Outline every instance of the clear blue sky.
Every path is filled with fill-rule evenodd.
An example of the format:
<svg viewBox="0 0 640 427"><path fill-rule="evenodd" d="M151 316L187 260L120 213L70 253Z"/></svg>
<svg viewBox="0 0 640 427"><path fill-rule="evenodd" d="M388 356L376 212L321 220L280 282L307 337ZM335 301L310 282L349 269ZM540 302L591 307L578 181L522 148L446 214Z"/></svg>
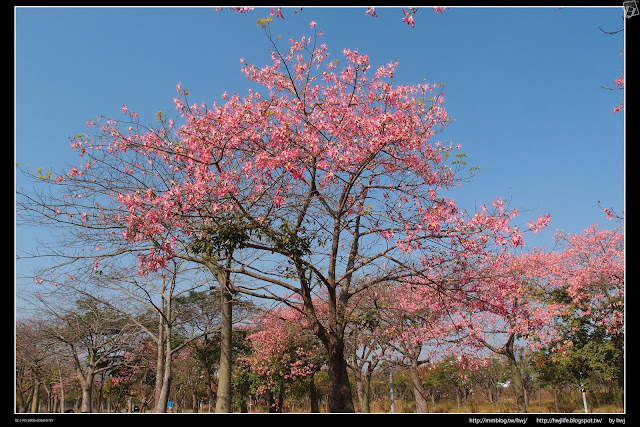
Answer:
<svg viewBox="0 0 640 427"><path fill-rule="evenodd" d="M297 14L291 8L283 8L284 19L275 19L272 32L283 35L281 41L312 35L308 22L316 21L334 58L342 58L342 48L356 49L369 55L373 67L398 59L400 64L396 76L397 83L445 82L445 106L455 120L440 138L461 144L470 164L481 167L478 175L454 194L462 207L472 209L499 196L511 199L511 206L520 209L524 221L551 212L552 222L549 230L527 241L538 246L550 246L555 228L577 233L596 222L605 227L614 227L597 207L598 201L622 214L624 207L624 110L614 116L611 109L623 101L623 91L609 91L600 86L614 87L624 68L624 34L606 35L597 28L612 31L623 28L623 8L452 8L439 15L424 6L415 16L415 29L402 22L402 8L377 8L378 18L365 15L365 8L305 8ZM269 7L242 14L230 11L215 12L213 8L15 8L15 161L35 167L59 169L80 162L67 137L86 131L86 121L101 115L118 117L123 103L141 115L142 121L153 122L155 111L171 109L177 82L189 91L191 102L220 102L223 91L244 93L249 84L240 71L240 58L259 66L269 64L268 41L255 21L269 15ZM28 244L28 235L17 230L17 246Z"/></svg>

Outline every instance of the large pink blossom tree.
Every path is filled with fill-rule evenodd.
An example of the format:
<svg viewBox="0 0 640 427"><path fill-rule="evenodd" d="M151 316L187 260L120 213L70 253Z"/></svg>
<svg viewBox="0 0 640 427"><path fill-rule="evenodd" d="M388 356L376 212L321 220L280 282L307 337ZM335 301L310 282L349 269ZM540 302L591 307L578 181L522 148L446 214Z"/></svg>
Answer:
<svg viewBox="0 0 640 427"><path fill-rule="evenodd" d="M263 91L250 90L246 96L223 94L223 105L189 104L189 92L179 85L175 105L180 117L174 120L158 114L158 126L144 126L133 112L123 105L124 119L88 122L99 134L75 138L73 145L82 155L98 152L124 162L110 164L138 186L113 190L111 219L124 227L121 236L131 243L147 242L148 251L139 253L141 274L163 268L169 259L177 257L205 264L221 284L223 318L230 339L232 292L240 292L288 304L291 295L301 300L306 320L327 351L330 388L329 410L351 413L353 406L344 353L349 300L369 287L417 275L423 277L444 259L466 259L493 242L505 247L522 245L522 231L511 223L518 212L506 210L501 199L473 214L460 210L446 192L468 175L459 147L434 139L449 122L441 83L394 84L396 61L374 67L364 53L344 48L341 59L331 59L315 22L310 23L312 35L290 40L287 49L281 49L264 19L265 32L272 45L272 64L260 68L242 61L242 73ZM57 178L58 183L87 174L95 164L90 161ZM319 314L316 301L322 294L323 316ZM542 217L532 228L543 227L548 218Z"/></svg>

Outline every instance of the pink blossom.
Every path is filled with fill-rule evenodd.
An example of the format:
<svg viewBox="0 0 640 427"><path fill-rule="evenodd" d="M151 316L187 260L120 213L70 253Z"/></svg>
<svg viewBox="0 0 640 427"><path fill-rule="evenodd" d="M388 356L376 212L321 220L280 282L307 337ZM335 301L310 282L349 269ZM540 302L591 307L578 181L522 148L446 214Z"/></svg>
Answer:
<svg viewBox="0 0 640 427"><path fill-rule="evenodd" d="M536 223L533 223L531 220L528 224L529 228L529 230L534 232L535 233L536 233L542 230L550 223L551 219L551 215L547 214L539 217Z"/></svg>
<svg viewBox="0 0 640 427"><path fill-rule="evenodd" d="M403 9L404 17L401 21L405 22L413 27L415 27L415 24L413 16L414 12L415 11L411 11L408 13L406 12L404 8Z"/></svg>
<svg viewBox="0 0 640 427"><path fill-rule="evenodd" d="M281 9L279 6L275 12L274 11L275 8L273 6L271 9L271 15L276 17L276 18L280 17L279 18L285 19L281 11Z"/></svg>
<svg viewBox="0 0 640 427"><path fill-rule="evenodd" d="M386 230L381 233L381 235L382 237L387 240L391 239L394 237L394 233L393 232L389 230Z"/></svg>

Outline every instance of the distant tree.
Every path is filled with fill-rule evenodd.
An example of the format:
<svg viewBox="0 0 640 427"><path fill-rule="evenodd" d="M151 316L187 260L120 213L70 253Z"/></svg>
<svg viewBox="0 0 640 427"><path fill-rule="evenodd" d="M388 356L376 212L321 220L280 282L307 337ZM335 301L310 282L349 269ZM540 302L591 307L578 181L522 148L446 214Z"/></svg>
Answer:
<svg viewBox="0 0 640 427"><path fill-rule="evenodd" d="M247 337L250 353L241 360L259 377L259 386L256 391L258 395L266 396L269 400L270 412L282 412L284 400L287 391L293 383L313 381L313 376L320 368L322 361L322 354L314 337L304 326L305 322L298 310L286 309L273 309L261 315ZM311 387L309 396L312 401L316 397Z"/></svg>
<svg viewBox="0 0 640 427"><path fill-rule="evenodd" d="M50 319L43 328L44 333L64 344L74 362L77 379L81 387L82 393L81 412L92 412L92 393L94 385L94 380L99 373L111 370L116 366L123 363L124 354L130 349L137 336L137 328L124 317L91 299L78 299L72 309L53 306L51 301L43 302L43 308L48 312Z"/></svg>
<svg viewBox="0 0 640 427"><path fill-rule="evenodd" d="M46 372L54 361L56 356L61 357L54 342L45 330L45 321L33 318L28 319L19 319L16 323L16 346L15 350L16 362L16 412L38 412L41 386L45 381Z"/></svg>

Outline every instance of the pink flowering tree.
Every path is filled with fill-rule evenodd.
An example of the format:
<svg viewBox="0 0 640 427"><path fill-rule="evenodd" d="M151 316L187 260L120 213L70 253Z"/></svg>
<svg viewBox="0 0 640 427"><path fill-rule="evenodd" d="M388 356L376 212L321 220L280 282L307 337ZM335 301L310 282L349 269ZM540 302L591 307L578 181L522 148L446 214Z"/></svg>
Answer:
<svg viewBox="0 0 640 427"><path fill-rule="evenodd" d="M247 339L250 351L250 356L240 358L239 362L243 363L261 379L256 391L257 396L267 396L270 404L270 412L282 412L282 407L287 386L297 381L302 381L308 379L313 383L313 375L321 368L322 360L322 351L305 326L305 320L300 311L290 308L283 308L270 310L262 315L250 329ZM312 392L311 399L318 399Z"/></svg>
<svg viewBox="0 0 640 427"><path fill-rule="evenodd" d="M603 229L599 230L595 223L581 234L557 233L555 237L562 248L557 279L569 297L572 305L582 316L587 316L594 320L593 327L605 329L612 336L623 334L624 328L625 254L625 236L623 227L610 230Z"/></svg>
<svg viewBox="0 0 640 427"><path fill-rule="evenodd" d="M558 251L548 254L556 289L551 296L551 301L565 306L564 312L553 321L558 333L554 340L547 344L545 357L541 357L543 374L551 378L561 374L564 381L574 382L581 390L585 412L588 411L586 395L590 388L590 380L594 373L607 380L618 380L620 387L624 388L624 356L625 244L624 229L620 227L609 230L599 229L596 224L577 234L557 232L555 236L559 247ZM611 219L616 216L613 211L604 209Z"/></svg>
<svg viewBox="0 0 640 427"><path fill-rule="evenodd" d="M145 408L155 399L154 387L150 380L154 375L158 375L157 369L157 350L153 345L151 340L144 340L136 347L127 352L123 356L123 363L110 371L109 376L111 383L110 393L116 401L116 406L120 406L120 401L128 406L127 411L132 412L134 404L139 406L141 412L145 412Z"/></svg>
<svg viewBox="0 0 640 427"><path fill-rule="evenodd" d="M534 251L530 253L515 254L507 252L491 254L465 267L458 278L461 284L459 289L451 294L452 298L450 305L458 305L453 319L461 337L458 345L487 350L504 356L509 365L516 395L517 407L520 412L526 412L523 381L515 350L517 345L528 345L537 349L555 338L554 319L564 313L565 305L549 302L550 297L557 288L552 275L552 260L547 253Z"/></svg>
<svg viewBox="0 0 640 427"><path fill-rule="evenodd" d="M498 198L492 206L471 214L459 209L446 191L470 176L458 146L436 140L436 135L449 123L442 85L423 82L414 85L394 84L396 61L374 67L364 53L344 48L341 60L331 60L315 21L310 24L312 35L289 41L289 47L281 49L264 20L265 33L272 44L272 64L260 68L242 61L242 73L262 91L250 90L246 96L223 94L223 105L189 104L189 93L179 84L174 106L180 117L173 120L158 112L157 125L143 125L136 114L123 105L121 120L103 119L88 124L98 133L74 137L73 148L90 160L55 179L61 185L76 181L103 194L98 209L72 216L77 222L88 218L103 225L137 252L142 275L164 268L171 259L178 258L203 264L220 284L223 329L221 367L220 384L230 385L231 303L233 291L290 304L292 296L301 302L307 323L326 349L328 361L330 411L353 412L353 405L344 353L349 299L370 287L415 275L424 276L442 259L468 257L494 242L505 247L522 245L522 231L512 223L518 212L507 212ZM219 387L218 402L221 411L230 410L230 391ZM112 178L107 185L95 172L104 165ZM541 227L547 219L542 217L529 228ZM322 311L318 306L318 296L322 296Z"/></svg>
<svg viewBox="0 0 640 427"><path fill-rule="evenodd" d="M380 327L375 331L380 342L386 342L385 350L385 358L395 365L407 368L411 378L416 406L416 412L429 412L427 401L428 396L421 373L423 365L440 359L452 338L452 330L447 311L451 306L443 302L442 287L429 284L419 278L388 285L377 291L376 312Z"/></svg>
<svg viewBox="0 0 640 427"><path fill-rule="evenodd" d="M452 242L448 250L433 251L422 255L421 260L424 269L399 280L376 289L377 311L380 326L376 332L381 341L386 341L391 352L386 354L396 363L407 367L411 375L417 411L428 412L427 398L420 367L425 364L456 354L461 362L478 359L476 341L469 339L469 323L465 323L465 315L472 312L475 317L485 312L491 304L480 300L477 295L493 295L496 304L509 305L510 293L498 285L498 292L491 288L496 282L494 278L502 276L495 269L498 260L509 256L509 251L523 245L523 238L516 226L510 225L511 220L518 214L514 211L507 213L503 200L498 199L493 202L492 211L483 206L465 226L478 227L486 231L456 242ZM550 217L542 216L536 223L529 222L529 230L538 231L547 225ZM478 279L484 282L484 291L478 288ZM497 230L509 230L509 238ZM485 340L480 347L490 345Z"/></svg>

